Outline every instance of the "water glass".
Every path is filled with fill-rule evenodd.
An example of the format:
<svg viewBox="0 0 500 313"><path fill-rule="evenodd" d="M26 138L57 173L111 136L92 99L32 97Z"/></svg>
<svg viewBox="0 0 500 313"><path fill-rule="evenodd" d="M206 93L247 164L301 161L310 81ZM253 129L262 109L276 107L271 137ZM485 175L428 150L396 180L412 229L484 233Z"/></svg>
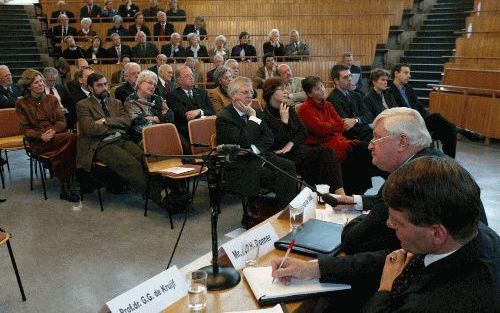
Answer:
<svg viewBox="0 0 500 313"><path fill-rule="evenodd" d="M201 270L197 270L187 275L186 280L187 280L189 301L188 306L191 312L197 312L201 311L206 308L207 300L207 273Z"/></svg>
<svg viewBox="0 0 500 313"><path fill-rule="evenodd" d="M297 229L303 224L304 218L304 212L303 207L294 208L290 206L289 210L290 220L290 226L292 231L296 230Z"/></svg>

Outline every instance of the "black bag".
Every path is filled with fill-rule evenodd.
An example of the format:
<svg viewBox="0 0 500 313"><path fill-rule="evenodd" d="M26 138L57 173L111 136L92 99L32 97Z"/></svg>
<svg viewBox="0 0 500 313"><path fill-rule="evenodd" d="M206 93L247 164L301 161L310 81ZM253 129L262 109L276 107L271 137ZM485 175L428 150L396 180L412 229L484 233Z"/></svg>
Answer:
<svg viewBox="0 0 500 313"><path fill-rule="evenodd" d="M276 198L262 195L256 196L249 196L247 200L247 209L243 216L241 223L247 230L262 222L277 213L281 210L277 205Z"/></svg>

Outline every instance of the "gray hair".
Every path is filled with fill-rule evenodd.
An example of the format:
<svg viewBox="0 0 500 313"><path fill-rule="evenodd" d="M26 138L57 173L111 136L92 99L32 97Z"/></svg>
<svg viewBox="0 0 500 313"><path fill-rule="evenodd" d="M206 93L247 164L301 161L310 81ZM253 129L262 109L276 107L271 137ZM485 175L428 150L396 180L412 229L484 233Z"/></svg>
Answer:
<svg viewBox="0 0 500 313"><path fill-rule="evenodd" d="M225 36L223 35L218 35L215 39L215 41L221 40L221 42L222 40L225 44L227 40Z"/></svg>
<svg viewBox="0 0 500 313"><path fill-rule="evenodd" d="M129 73L127 72L131 69L130 68L137 66L140 70L140 65L138 63L132 62L130 62L125 65L123 71L124 69L124 73Z"/></svg>
<svg viewBox="0 0 500 313"><path fill-rule="evenodd" d="M179 33L175 32L171 34L171 38L177 37L175 38L181 38L181 35Z"/></svg>
<svg viewBox="0 0 500 313"><path fill-rule="evenodd" d="M158 72L159 74L163 72L164 70L168 69L172 69L172 66L168 64L164 64L162 65L158 68Z"/></svg>
<svg viewBox="0 0 500 313"><path fill-rule="evenodd" d="M229 59L225 61L224 65L225 67L229 67L233 64L235 63L238 64L238 61L234 59Z"/></svg>
<svg viewBox="0 0 500 313"><path fill-rule="evenodd" d="M238 92L243 85L248 85L253 92L252 83L252 82L249 78L241 76L240 76L235 78L231 81L231 82L228 87L227 94L231 97Z"/></svg>
<svg viewBox="0 0 500 313"><path fill-rule="evenodd" d="M122 22L123 22L123 18L119 15L115 15L112 19L114 23L119 22L117 21Z"/></svg>
<svg viewBox="0 0 500 313"><path fill-rule="evenodd" d="M203 22L204 22L205 19L204 16L203 16L199 15L201 16L196 16L195 18L195 22L197 20Z"/></svg>
<svg viewBox="0 0 500 313"><path fill-rule="evenodd" d="M191 41L189 40L195 37L199 40L199 36L195 33L189 33L186 37L187 41Z"/></svg>
<svg viewBox="0 0 500 313"><path fill-rule="evenodd" d="M110 37L111 39L117 36L120 37L120 35L119 34L115 32L116 33L112 33Z"/></svg>
<svg viewBox="0 0 500 313"><path fill-rule="evenodd" d="M57 19L59 20L63 18L69 19L67 15L67 14L62 13L62 14L59 15Z"/></svg>
<svg viewBox="0 0 500 313"><path fill-rule="evenodd" d="M9 70L9 67L6 65L0 65L0 70L3 70L1 69L5 70Z"/></svg>
<svg viewBox="0 0 500 313"><path fill-rule="evenodd" d="M146 32L140 31L138 31L135 36L135 40L137 41L137 40L140 35L144 35L145 39L145 41L147 41L147 37L145 33Z"/></svg>
<svg viewBox="0 0 500 313"><path fill-rule="evenodd" d="M219 54L215 54L217 55L214 55L213 59L215 62L215 59L220 59L222 62L224 59L225 58L221 55Z"/></svg>
<svg viewBox="0 0 500 313"><path fill-rule="evenodd" d="M299 30L293 29L289 32L289 35L293 35L291 34L295 32L297 35L298 36L300 36L299 32L297 31Z"/></svg>
<svg viewBox="0 0 500 313"><path fill-rule="evenodd" d="M155 85L157 84L158 80L158 76L153 72L149 70L144 70L140 72L137 79L135 87L137 89L139 85L147 79L149 79L153 80Z"/></svg>
<svg viewBox="0 0 500 313"><path fill-rule="evenodd" d="M162 11L158 11L157 13L157 17L162 15L166 17L166 13Z"/></svg>
<svg viewBox="0 0 500 313"><path fill-rule="evenodd" d="M52 67L46 67L44 68L42 73L45 78L47 76L45 75L52 74L57 77L59 74L58 70L56 68Z"/></svg>
<svg viewBox="0 0 500 313"><path fill-rule="evenodd" d="M342 58L351 57L353 57L353 53L351 52L346 52L342 54Z"/></svg>
<svg viewBox="0 0 500 313"><path fill-rule="evenodd" d="M272 36L275 35L279 37L280 35L280 33L278 29L271 29L271 30L268 35L268 39L271 39Z"/></svg>
<svg viewBox="0 0 500 313"><path fill-rule="evenodd" d="M183 70L185 68L189 68L190 71L192 69L188 66L183 64L181 65L176 66L175 71L175 78L176 80L179 79L181 70Z"/></svg>
<svg viewBox="0 0 500 313"><path fill-rule="evenodd" d="M86 24L91 25L92 23L92 22L91 18L85 17L86 18L82 18L80 22L82 24Z"/></svg>
<svg viewBox="0 0 500 313"><path fill-rule="evenodd" d="M432 142L431 136L428 130L427 130L425 122L419 112L413 109L404 107L397 107L382 111L375 119L373 125L376 126L380 121L384 121L384 127L392 136L404 134L408 137L409 144L420 147L429 147Z"/></svg>
<svg viewBox="0 0 500 313"><path fill-rule="evenodd" d="M225 66L221 66L221 67L216 68L213 75L215 83L216 82L218 82L220 78L222 78L227 72L231 72L229 73L233 74L233 72L231 68Z"/></svg>

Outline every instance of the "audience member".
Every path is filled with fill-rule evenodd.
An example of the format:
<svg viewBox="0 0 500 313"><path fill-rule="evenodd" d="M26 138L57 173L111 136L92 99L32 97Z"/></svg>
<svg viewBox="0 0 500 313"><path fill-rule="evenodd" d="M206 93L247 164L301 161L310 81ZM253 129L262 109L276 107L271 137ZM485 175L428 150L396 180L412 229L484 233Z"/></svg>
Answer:
<svg viewBox="0 0 500 313"><path fill-rule="evenodd" d="M101 17L106 18L112 18L115 16L119 16L118 13L119 12L115 9L114 8L113 4L113 0L105 0L104 2L104 6L101 13Z"/></svg>
<svg viewBox="0 0 500 313"><path fill-rule="evenodd" d="M387 88L387 82L389 75L385 70L379 68L371 71L370 75L371 87L363 100L366 108L370 111L372 118L373 119L384 110L398 106L394 98L390 93L386 92ZM372 121L368 122L372 124Z"/></svg>
<svg viewBox="0 0 500 313"><path fill-rule="evenodd" d="M241 62L257 62L257 57L256 59L257 53L255 48L253 45L249 44L250 40L250 35L247 31L242 31L239 36L239 44L233 47L231 51L231 57Z"/></svg>
<svg viewBox="0 0 500 313"><path fill-rule="evenodd" d="M216 135L218 144L236 144L245 149L252 149L255 153L263 155L271 162L294 177L296 175L295 167L292 161L277 156L272 150L273 136L271 131L264 120L261 111L257 112L252 107L252 81L244 76L233 79L228 88L228 94L232 101L231 105L227 105L220 111L216 120ZM244 196L253 196L258 195L261 187L269 188L276 193L277 208L285 208L295 195L295 182L283 174L279 172L252 155L244 155L237 158L234 165L225 169L227 188Z"/></svg>
<svg viewBox="0 0 500 313"><path fill-rule="evenodd" d="M263 91L263 97L266 104L263 116L263 119L272 131L274 139L272 150L276 154L294 162L298 174L308 183L312 185L321 184L326 184L330 186L329 192L338 194L345 195L343 187L341 166L334 152L330 148L321 146L313 147L309 147L305 141L307 131L297 115L294 108L287 105L288 97L286 87L282 79L276 78L270 78L264 82Z"/></svg>
<svg viewBox="0 0 500 313"><path fill-rule="evenodd" d="M112 39L112 35L116 33L117 34L121 37L127 37L128 35L128 31L127 29L123 27L123 19L120 15L116 15L114 16L113 17L113 27L107 30L107 37Z"/></svg>
<svg viewBox="0 0 500 313"><path fill-rule="evenodd" d="M67 89L62 85L56 83L57 78L59 74L56 68L51 67L47 67L43 69L43 74L45 86L45 91L44 89L46 95L51 95L57 98L59 105L65 116L66 120L67 128L70 129L74 129L74 125L69 125L68 121L69 115L69 110L67 109L71 104L70 98Z"/></svg>
<svg viewBox="0 0 500 313"><path fill-rule="evenodd" d="M52 56L62 56L62 47L63 39L67 36L77 36L77 30L73 27L69 25L69 20L68 15L62 14L58 16L59 25L53 26L47 37L51 38L52 52Z"/></svg>
<svg viewBox="0 0 500 313"><path fill-rule="evenodd" d="M87 66L82 68L81 70L77 70L74 75L74 82L76 82L76 85L68 83L67 87L70 92L71 99L69 102L68 111L68 117L67 122L71 129L75 129L77 117L76 114L76 105L80 100L85 99L90 95L90 92L87 85L87 77L95 72L92 68Z"/></svg>
<svg viewBox="0 0 500 313"><path fill-rule="evenodd" d="M227 93L229 85L233 78L232 70L226 66L222 66L216 68L214 72L214 79L216 83L216 88L208 90L208 94L214 110L215 114L218 114L222 108L230 104L231 103L231 99Z"/></svg>
<svg viewBox="0 0 500 313"><path fill-rule="evenodd" d="M21 96L21 90L17 85L13 83L12 75L8 66L4 65L0 65L0 109L9 108L14 108L18 97Z"/></svg>
<svg viewBox="0 0 500 313"><path fill-rule="evenodd" d="M141 71L140 65L134 62L130 62L124 66L124 80L126 81L115 90L115 98L119 100L123 103L125 103L125 101L131 94L135 92L135 87L138 75Z"/></svg>
<svg viewBox="0 0 500 313"><path fill-rule="evenodd" d="M188 40L187 36L192 33L194 33L198 36L199 40L205 40L207 37L207 32L205 28L204 27L204 17L202 16L196 16L193 24L186 24L186 25L183 32L184 40Z"/></svg>
<svg viewBox="0 0 500 313"><path fill-rule="evenodd" d="M140 31L136 34L135 39L137 43L132 49L132 55L138 63L150 63L152 60L143 60L146 58L155 58L159 54L158 49L156 44L151 42L147 42L146 35L143 31Z"/></svg>
<svg viewBox="0 0 500 313"><path fill-rule="evenodd" d="M229 52L227 48L226 49L226 44L227 38L223 35L218 35L215 39L215 46L214 48L209 50L209 55L210 57L214 57L216 55L220 55L224 58L226 58L229 56Z"/></svg>
<svg viewBox="0 0 500 313"><path fill-rule="evenodd" d="M155 23L153 28L154 30L153 35L154 33L154 40L157 41L165 41L170 40L170 36L175 32L174 25L171 23L167 22L167 20L165 12L161 11L160 10L157 14L157 23Z"/></svg>
<svg viewBox="0 0 500 313"><path fill-rule="evenodd" d="M113 63L120 63L120 61L124 56L130 57L132 56L132 52L131 48L127 45L121 43L121 39L119 34L114 32L111 36L112 42L112 46L110 46L107 50L107 57L111 59L114 59Z"/></svg>
<svg viewBox="0 0 500 313"><path fill-rule="evenodd" d="M289 34L289 42L284 48L289 61L297 61L306 60L310 53L308 44L300 40L299 36L299 32L296 30L291 30Z"/></svg>
<svg viewBox="0 0 500 313"><path fill-rule="evenodd" d="M74 78L67 77L71 79L66 84L66 86L70 94L71 95L75 94L79 92L81 88L80 83L73 77ZM89 67L89 65L86 59L84 58L78 58L75 62L77 72L78 71ZM68 71L67 71L69 74L69 65L65 60L64 58L60 58L65 61L60 63L65 67L64 63L68 64ZM74 76L77 73L75 72Z"/></svg>
<svg viewBox="0 0 500 313"><path fill-rule="evenodd" d="M77 112L80 132L79 133L77 160L77 168L88 174L91 170L93 160L101 161L117 175L134 186L142 193L146 191L146 178L143 170L142 159L143 150L124 136L130 126L130 119L127 115L122 104L116 99L110 97L107 80L105 76L99 73L94 73L88 77L88 88L92 92L91 96L77 104Z"/></svg>
<svg viewBox="0 0 500 313"><path fill-rule="evenodd" d="M325 100L325 90L320 78L315 76L309 76L302 81L302 87L308 97L297 109L297 113L307 130L306 143L313 146L325 146L331 148L337 156L337 160L342 163L342 168L344 187L346 194L362 194L367 190L372 187L371 177L383 175L384 174L371 163L371 156L366 143L355 140L349 140L343 136L344 127L343 122L331 103Z"/></svg>
<svg viewBox="0 0 500 313"><path fill-rule="evenodd" d="M307 97L305 93L302 88L302 84L301 83L304 78L300 77L294 77L291 68L286 64L280 64L278 67L278 72L282 82L287 92L287 98L288 96L287 104L290 106L294 106L303 102Z"/></svg>
<svg viewBox="0 0 500 313"><path fill-rule="evenodd" d="M343 122L344 134L347 138L360 140L365 142L369 142L373 138L372 129L369 124L373 121L374 117L368 108L366 107L360 94L352 91L352 75L346 65L338 64L332 67L331 74L332 80L334 81L335 87L330 94L327 99L333 106L335 110L342 119Z"/></svg>
<svg viewBox="0 0 500 313"><path fill-rule="evenodd" d="M175 73L177 88L166 95L167 99L167 103L174 113L175 120L175 124L180 134L183 138L184 150L190 151L189 147L185 145L189 137L187 127L188 121L207 116L213 115L214 113L207 91L195 87L195 82L193 73L190 67L181 65L176 68Z"/></svg>
<svg viewBox="0 0 500 313"><path fill-rule="evenodd" d="M134 141L142 146L142 129L155 124L166 123L174 123L174 114L172 110L170 110L163 98L155 93L155 89L158 82L158 78L156 74L148 70L143 70L138 76L136 84L136 91L128 97L124 104L127 112L131 120L131 129L129 133Z"/></svg>
<svg viewBox="0 0 500 313"><path fill-rule="evenodd" d="M175 84L173 81L173 70L170 64L164 64L159 67L158 71L159 73L158 78L158 82L156 88L155 93L160 96L166 100L167 94L176 89Z"/></svg>
<svg viewBox="0 0 500 313"><path fill-rule="evenodd" d="M72 202L78 202L80 199L78 193L71 190L70 180L75 171L76 145L77 139L75 134L67 131L65 117L57 98L51 95L46 95L44 91L45 87L42 74L36 70L28 69L23 72L18 84L23 90L23 96L19 98L16 104L16 110L20 123L21 129L29 147L35 154L39 155L44 154L49 158L54 175L61 182L60 199Z"/></svg>
<svg viewBox="0 0 500 313"><path fill-rule="evenodd" d="M411 76L410 73L410 67L405 64L396 64L391 71L391 75L393 79L393 83L391 83L387 92L392 95L399 107L409 107L419 111L425 121L427 127L433 138L441 141L443 152L454 159L456 152L456 143L457 127L446 119L439 113L433 113L429 114L424 106L418 101L418 97L413 89L408 83Z"/></svg>
<svg viewBox="0 0 500 313"><path fill-rule="evenodd" d="M233 72L233 77L235 77L239 76L239 62L234 59L229 59L225 61L224 66L229 67Z"/></svg>
<svg viewBox="0 0 500 313"><path fill-rule="evenodd" d="M57 1L57 7L58 9L52 12L51 15L51 23L54 23L56 20L59 21L59 16L63 14L69 19L72 24L75 20L75 16L73 12L67 10L67 5L65 1Z"/></svg>
<svg viewBox="0 0 500 313"><path fill-rule="evenodd" d="M99 63L99 59L103 58L107 58L107 52L102 46L102 42L100 37L95 35L91 42L91 46L85 51L86 58L88 59L90 64L95 64ZM105 59L103 63L106 63Z"/></svg>
<svg viewBox="0 0 500 313"><path fill-rule="evenodd" d="M123 56L120 63L122 67L121 69L113 73L111 77L111 81L112 85L116 85L124 82L124 68L130 61L130 57L126 56Z"/></svg>
<svg viewBox="0 0 500 313"><path fill-rule="evenodd" d="M186 56L186 52L184 48L182 47L181 42L181 35L178 33L172 33L171 38L171 42L162 46L161 49L161 53L166 55L168 58L168 63L174 63L174 61L177 63L182 63L184 62L183 58ZM175 59L178 58L180 59Z"/></svg>
<svg viewBox="0 0 500 313"><path fill-rule="evenodd" d="M62 54L63 58L67 60L70 63L74 63L74 60L81 58L85 58L85 52L81 47L77 46L74 37L70 35L64 38L64 42L66 43L67 47L63 52Z"/></svg>
<svg viewBox="0 0 500 313"><path fill-rule="evenodd" d="M275 29L273 29L269 32L268 37L268 41L266 41L263 45L263 53L266 54L270 53L279 58L279 61L285 61L281 57L286 55L286 52L283 44L279 41L280 37L280 35L279 30Z"/></svg>
<svg viewBox="0 0 500 313"><path fill-rule="evenodd" d="M158 55L156 58L156 64L152 66L147 70L149 70L153 72L157 75L158 75L158 70L161 65L166 64L167 60L167 58L166 56L162 54L158 54Z"/></svg>
<svg viewBox="0 0 500 313"><path fill-rule="evenodd" d="M80 23L81 29L77 31L77 36L79 40L84 40L88 41L92 40L93 37L96 36L96 32L92 30L91 31L92 20L89 18L82 18L82 19Z"/></svg>
<svg viewBox="0 0 500 313"><path fill-rule="evenodd" d="M169 0L169 10L166 12L168 19L169 22L182 22L186 21L186 12L183 10L178 8L178 1L176 0Z"/></svg>
<svg viewBox="0 0 500 313"><path fill-rule="evenodd" d="M98 18L100 17L102 12L101 7L97 6L99 5L94 4L94 0L85 0L85 4L80 10L80 18L87 18L85 17L92 18Z"/></svg>
<svg viewBox="0 0 500 313"><path fill-rule="evenodd" d="M353 63L354 62L353 55L351 52L347 52L342 55L342 64L348 67L350 73L356 75L358 78L355 84L352 85L351 90L354 91L359 92L363 97L364 95L362 91L362 73L361 68Z"/></svg>
<svg viewBox="0 0 500 313"><path fill-rule="evenodd" d="M156 17L158 12L162 11L162 10L158 5L158 0L149 0L149 7L144 9L143 11L144 17L148 18L151 17L151 18Z"/></svg>
<svg viewBox="0 0 500 313"><path fill-rule="evenodd" d="M214 68L208 71L207 72L206 76L207 80L206 79L207 85L207 89L215 88L217 84L215 79L214 78L214 74L216 69L222 66L224 62L224 60L223 56L217 54L213 56L213 62Z"/></svg>
<svg viewBox="0 0 500 313"><path fill-rule="evenodd" d="M134 19L135 23L130 25L128 30L129 34L127 34L131 37L136 37L137 33L141 31L145 33L148 40L151 38L151 34L149 29L145 24L144 16L142 12L141 13L140 11L135 14Z"/></svg>
<svg viewBox="0 0 500 313"><path fill-rule="evenodd" d="M280 77L277 69L276 64L275 56L271 53L265 53L262 59L263 61L263 66L258 69L255 75L253 82L254 89L262 89L264 81L270 78L275 77Z"/></svg>
<svg viewBox="0 0 500 313"><path fill-rule="evenodd" d="M203 77L199 69L198 70L199 66L198 60L192 57L188 57L185 61L184 65L189 67L191 70L193 74L194 78L195 86L199 86L199 87L203 88L204 82Z"/></svg>
<svg viewBox="0 0 500 313"><path fill-rule="evenodd" d="M203 59L198 60L202 62L208 60L202 58L207 58L208 58L208 53L207 48L203 45L200 44L200 40L197 34L195 33L191 33L187 35L188 46L186 48L186 56L195 58L196 59L201 58Z"/></svg>
<svg viewBox="0 0 500 313"><path fill-rule="evenodd" d="M290 278L308 279L319 278L323 282L347 283L352 285L351 294L342 308L339 304L340 297L329 297L325 306L321 312L356 312L364 305L362 312L497 312L499 308L498 292L500 238L493 230L479 222L482 210L479 188L470 174L455 161L448 158L425 156L404 164L388 178L383 191L383 197L389 208L386 224L396 235L403 250L396 250L389 254L384 250L341 257L319 256L317 261L308 262L290 258L281 265L281 259L272 260L273 276L286 283Z"/></svg>
<svg viewBox="0 0 500 313"><path fill-rule="evenodd" d="M118 11L119 15L123 18L134 17L136 13L140 10L138 6L132 2L135 2L132 0L122 0L122 4L119 7Z"/></svg>

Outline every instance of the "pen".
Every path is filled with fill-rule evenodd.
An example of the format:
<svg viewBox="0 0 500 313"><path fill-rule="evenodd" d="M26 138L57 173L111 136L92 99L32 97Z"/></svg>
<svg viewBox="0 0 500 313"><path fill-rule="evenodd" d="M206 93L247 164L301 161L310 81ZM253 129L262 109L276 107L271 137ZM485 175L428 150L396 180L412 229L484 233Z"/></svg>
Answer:
<svg viewBox="0 0 500 313"><path fill-rule="evenodd" d="M287 258L288 258L289 254L293 248L295 241L296 240L291 240L291 241L286 252L284 257L281 262L277 270L279 270L283 265ZM274 283L275 279L276 278L273 278L272 283Z"/></svg>

